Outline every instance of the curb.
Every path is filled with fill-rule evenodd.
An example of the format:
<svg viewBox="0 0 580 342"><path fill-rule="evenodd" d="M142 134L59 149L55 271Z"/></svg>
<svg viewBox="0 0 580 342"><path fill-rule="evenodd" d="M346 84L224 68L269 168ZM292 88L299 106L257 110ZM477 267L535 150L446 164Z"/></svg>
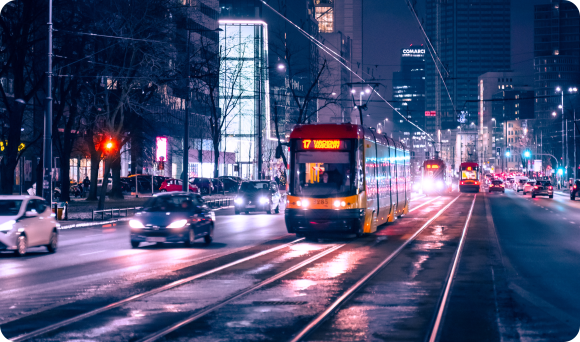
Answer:
<svg viewBox="0 0 580 342"><path fill-rule="evenodd" d="M127 220L123 218L123 219L104 221L81 223L66 225L62 225L57 229L62 230L78 228L83 228L97 226L114 223L116 223L120 221L124 221Z"/></svg>

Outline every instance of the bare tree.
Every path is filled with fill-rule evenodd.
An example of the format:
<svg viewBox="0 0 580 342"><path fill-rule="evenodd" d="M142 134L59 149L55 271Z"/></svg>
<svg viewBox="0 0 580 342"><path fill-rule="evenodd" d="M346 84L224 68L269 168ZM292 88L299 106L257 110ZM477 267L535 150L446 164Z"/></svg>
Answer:
<svg viewBox="0 0 580 342"><path fill-rule="evenodd" d="M218 46L207 40L201 40L198 46L196 57L192 62L193 67L192 82L197 101L201 106L208 118L214 156L214 177L219 177L220 147L224 133L235 117L241 114L243 96L253 96L246 87L247 83L246 77L248 65L245 60L251 46L249 40L234 36L234 37L221 37Z"/></svg>
<svg viewBox="0 0 580 342"><path fill-rule="evenodd" d="M0 23L2 47L0 51L0 60L3 62L0 67L0 93L0 102L6 111L0 112L0 140L2 144L0 151L0 194L12 194L14 182L14 171L24 151L41 137L29 135L28 144L23 145L23 134L21 129L25 115L25 111L17 105L16 99L22 99L26 105L31 101L44 84L45 75L37 73L33 66L33 60L39 56L35 51L39 51L45 39L46 26L41 24L46 22L47 15L45 2L41 0L11 2L3 9L4 15L0 16Z"/></svg>

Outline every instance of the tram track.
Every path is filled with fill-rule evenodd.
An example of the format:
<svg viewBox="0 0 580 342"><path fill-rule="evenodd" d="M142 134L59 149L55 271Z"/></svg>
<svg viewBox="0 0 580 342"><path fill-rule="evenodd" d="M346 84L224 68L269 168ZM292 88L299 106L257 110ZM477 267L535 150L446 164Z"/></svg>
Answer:
<svg viewBox="0 0 580 342"><path fill-rule="evenodd" d="M361 288L374 276L379 272L393 260L412 242L416 239L418 235L422 232L429 226L456 202L462 195L455 197L455 198L424 224L398 248L374 268L352 286L348 289L320 314L311 321L301 330L289 340L292 342L297 342L302 340L309 335L327 319L331 316Z"/></svg>
<svg viewBox="0 0 580 342"><path fill-rule="evenodd" d="M245 257L222 266L181 279L148 291L142 292L99 308L92 310L33 331L27 332L11 338L12 341L23 341L32 339L55 331L86 319L123 306L136 301L167 291L180 287L193 281L257 258L275 252L304 241L304 239L298 239L291 242ZM254 285L247 287L220 301L208 306L180 321L145 337L138 341L154 341L196 320L209 314L250 293L266 286L312 263L337 251L346 245L346 244L324 246L326 247L323 251L280 272ZM418 231L412 236L414 237L453 204L460 197L458 196L448 204L433 217ZM429 204L441 197L436 197L425 202L411 210L411 212Z"/></svg>

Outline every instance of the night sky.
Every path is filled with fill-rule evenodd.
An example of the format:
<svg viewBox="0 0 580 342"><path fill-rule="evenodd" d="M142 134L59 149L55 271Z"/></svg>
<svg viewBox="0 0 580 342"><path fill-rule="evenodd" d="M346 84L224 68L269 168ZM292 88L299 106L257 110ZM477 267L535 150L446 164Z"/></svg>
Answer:
<svg viewBox="0 0 580 342"><path fill-rule="evenodd" d="M364 54L365 72L369 66L376 77L380 75L381 83L388 88L381 87L381 93L386 99L391 100L391 81L393 72L399 70L400 58L400 49L413 44L422 44L424 40L417 23L407 6L405 0L363 0L364 4ZM517 72L526 72L533 73L533 15L534 5L550 3L550 0L511 0L512 8L512 69ZM366 119L365 125L374 125L385 117L391 115L391 109L385 104L373 102L368 112L371 116ZM417 6L419 18L425 18L425 0L419 0ZM374 65L380 65L377 70Z"/></svg>

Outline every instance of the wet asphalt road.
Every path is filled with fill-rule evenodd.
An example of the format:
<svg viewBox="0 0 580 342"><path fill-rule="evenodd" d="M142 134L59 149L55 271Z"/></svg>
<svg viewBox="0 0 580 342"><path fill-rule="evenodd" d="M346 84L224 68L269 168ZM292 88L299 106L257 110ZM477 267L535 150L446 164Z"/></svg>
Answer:
<svg viewBox="0 0 580 342"><path fill-rule="evenodd" d="M409 215L379 229L377 233L358 239L351 238L311 241L300 240L286 233L282 215L235 215L228 209L218 212L214 243L207 247L201 242L192 248L180 246L148 246L135 250L130 248L127 229L124 225L61 231L61 249L53 256L40 249L21 259L0 253L0 327L7 338L20 335L188 277L196 277L191 281L129 302L33 338L40 341L139 341L180 321L189 320L158 339L170 341L216 341L233 340L278 341L290 339L343 293L394 251L416 231L459 194L449 196L419 198L412 203ZM466 242L438 336L441 341L566 341L575 336L580 326L580 271L580 201L572 202L565 196L532 199L509 190L504 194L477 194L473 216L468 226ZM465 193L390 262L305 338L312 341L423 341L430 332L441 295L474 195Z"/></svg>

